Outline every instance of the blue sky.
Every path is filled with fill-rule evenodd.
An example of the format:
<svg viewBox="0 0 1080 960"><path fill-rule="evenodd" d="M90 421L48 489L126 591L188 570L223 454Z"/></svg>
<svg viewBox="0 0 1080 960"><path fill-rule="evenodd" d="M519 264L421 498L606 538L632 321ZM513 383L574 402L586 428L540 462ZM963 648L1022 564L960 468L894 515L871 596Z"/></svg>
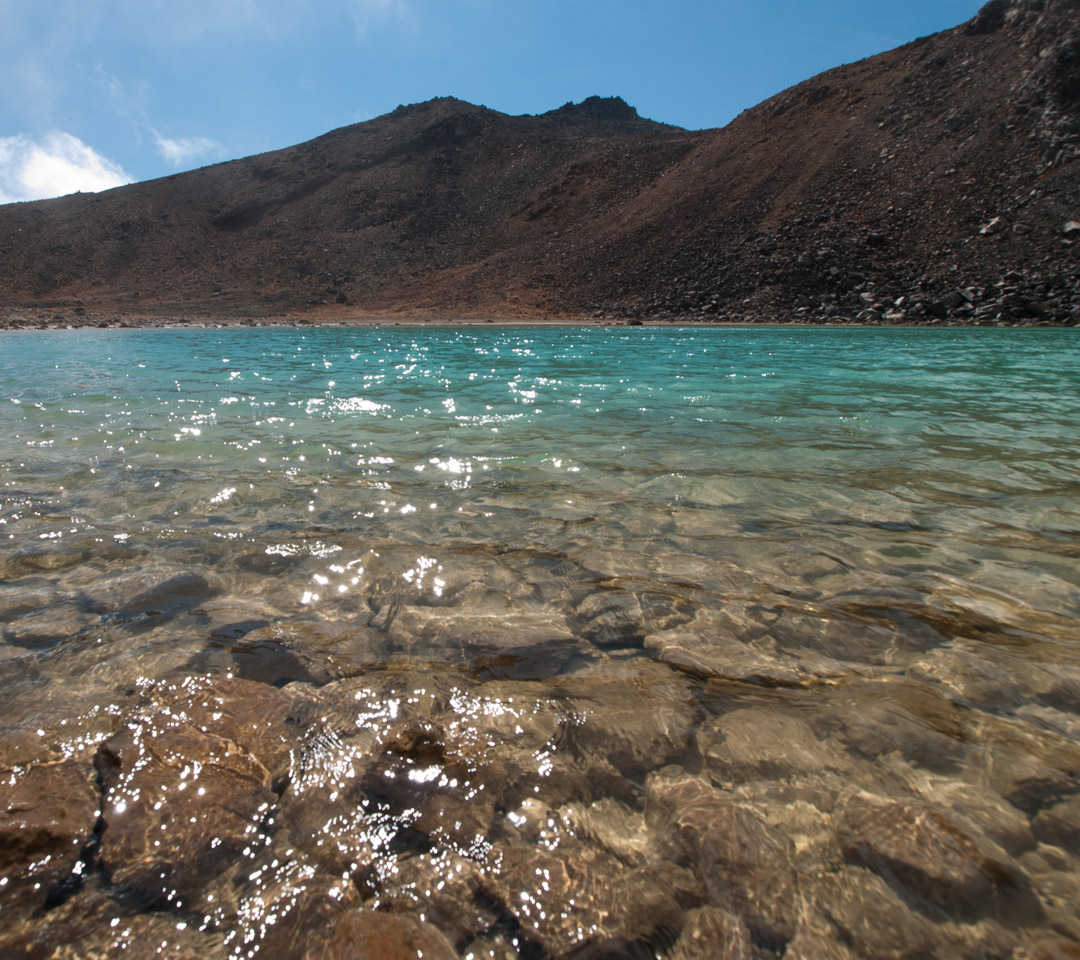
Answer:
<svg viewBox="0 0 1080 960"><path fill-rule="evenodd" d="M742 110L824 69L871 55L973 17L980 0L616 0L0 0L0 203L99 189L291 145L344 125L373 118L404 104L448 94L511 114L538 113L592 95L620 95L647 117L691 128L722 126Z"/></svg>

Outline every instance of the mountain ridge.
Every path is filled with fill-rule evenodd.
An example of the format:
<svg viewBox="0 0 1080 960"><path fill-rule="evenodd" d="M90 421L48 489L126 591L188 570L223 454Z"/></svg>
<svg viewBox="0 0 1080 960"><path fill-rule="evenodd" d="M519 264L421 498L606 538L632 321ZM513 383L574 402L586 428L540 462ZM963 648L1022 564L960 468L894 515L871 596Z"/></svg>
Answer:
<svg viewBox="0 0 1080 960"><path fill-rule="evenodd" d="M1080 0L991 0L967 23L859 62L836 67L765 100L717 130L690 131L648 120L618 97L592 97L536 115L511 116L447 96L415 104L287 148L109 191L0 207L0 316L10 324L149 317L248 320L287 316L326 320L405 317L539 319L543 317L877 323L1077 323L1080 319L1080 277L1074 243L1080 236Z"/></svg>

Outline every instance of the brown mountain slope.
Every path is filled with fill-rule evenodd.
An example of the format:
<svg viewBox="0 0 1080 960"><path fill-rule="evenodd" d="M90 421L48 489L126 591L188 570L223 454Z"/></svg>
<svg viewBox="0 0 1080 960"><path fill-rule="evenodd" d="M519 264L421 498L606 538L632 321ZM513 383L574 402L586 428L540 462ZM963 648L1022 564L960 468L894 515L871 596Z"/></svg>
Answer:
<svg viewBox="0 0 1080 960"><path fill-rule="evenodd" d="M102 193L0 207L0 314L71 318L75 311L137 315L275 316L300 311L327 318L389 315L529 317L550 314L786 320L1077 322L1080 318L1080 225L1080 139L1080 0L993 0L968 24L809 80L753 108L719 131L688 132L641 119L619 99L593 99L536 117L511 117L448 98L415 105L288 149Z"/></svg>

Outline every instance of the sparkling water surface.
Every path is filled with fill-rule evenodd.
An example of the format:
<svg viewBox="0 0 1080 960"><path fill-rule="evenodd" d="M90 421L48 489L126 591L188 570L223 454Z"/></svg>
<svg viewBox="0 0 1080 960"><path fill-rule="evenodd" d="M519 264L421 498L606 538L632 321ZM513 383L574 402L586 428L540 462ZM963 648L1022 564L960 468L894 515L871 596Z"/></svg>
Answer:
<svg viewBox="0 0 1080 960"><path fill-rule="evenodd" d="M775 957L1066 957L1080 952L1080 342L1070 330L388 327L242 330L67 331L0 334L0 954L33 957Z"/></svg>

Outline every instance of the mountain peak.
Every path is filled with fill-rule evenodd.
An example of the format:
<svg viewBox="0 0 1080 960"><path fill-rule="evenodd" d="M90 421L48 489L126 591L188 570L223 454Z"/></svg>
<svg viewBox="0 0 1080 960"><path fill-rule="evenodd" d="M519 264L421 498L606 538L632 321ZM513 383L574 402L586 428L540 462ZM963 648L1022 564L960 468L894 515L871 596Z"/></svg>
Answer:
<svg viewBox="0 0 1080 960"><path fill-rule="evenodd" d="M583 118L606 121L627 122L637 121L641 119L636 109L628 104L620 96L601 97L594 94L578 104L569 102L558 108L548 112L548 116Z"/></svg>

